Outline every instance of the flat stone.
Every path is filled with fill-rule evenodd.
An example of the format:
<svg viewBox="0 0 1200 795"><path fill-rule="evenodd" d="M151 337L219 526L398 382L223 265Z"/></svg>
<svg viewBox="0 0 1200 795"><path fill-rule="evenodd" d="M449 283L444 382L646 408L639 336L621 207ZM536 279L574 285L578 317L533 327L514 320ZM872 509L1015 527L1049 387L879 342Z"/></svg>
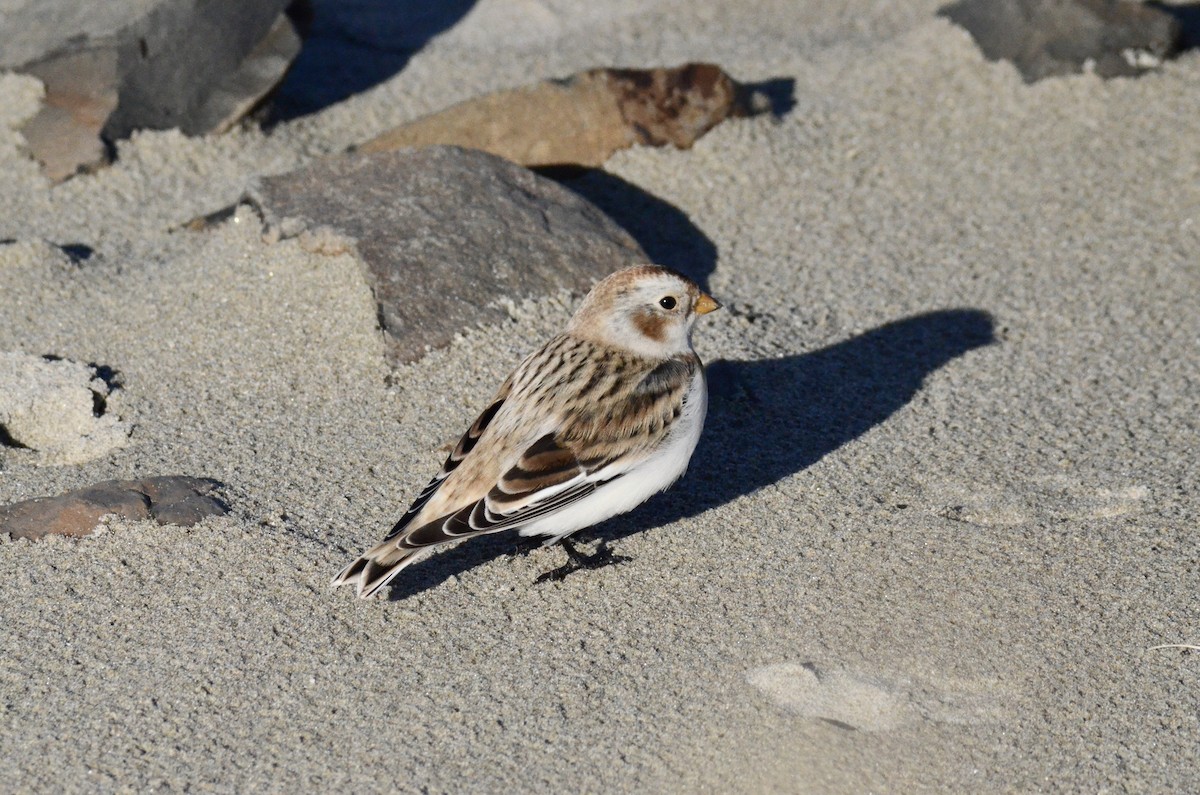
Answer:
<svg viewBox="0 0 1200 795"><path fill-rule="evenodd" d="M405 147L447 144L483 150L526 166L576 165L599 167L616 151L636 145L691 147L697 139L727 118L771 110L769 99L744 88L714 64L690 63L679 67L651 69L594 69L569 77L471 99L384 133L358 147L359 152L383 152Z"/></svg>
<svg viewBox="0 0 1200 795"><path fill-rule="evenodd" d="M960 0L942 8L938 13L969 31L987 59L994 61L1004 59L1013 63L1027 82L1034 82L1043 78L1090 71L1104 78L1139 75L1180 52L1184 44L1182 25L1167 11L1152 5L1120 0Z"/></svg>
<svg viewBox="0 0 1200 795"><path fill-rule="evenodd" d="M99 457L127 443L130 427L107 409L107 401L113 388L102 375L100 367L53 357L42 357L16 352L0 352L0 442L6 445L30 449L38 453L37 463L46 465L77 464Z"/></svg>
<svg viewBox="0 0 1200 795"><path fill-rule="evenodd" d="M36 498L0 507L0 533L8 533L15 539L37 540L49 534L79 537L92 534L105 515L115 515L128 520L142 520L153 519L160 524L191 526L210 516L219 516L228 513L228 506L213 493L219 484L213 480L182 476L163 476L137 480L109 480L54 497Z"/></svg>
<svg viewBox="0 0 1200 795"><path fill-rule="evenodd" d="M46 89L41 109L21 126L21 132L32 154L50 179L60 181L76 173L91 171L108 162L109 152L100 135L107 120L119 104L118 88L115 81L117 53L109 48L62 54L45 62L30 65L24 71L42 81Z"/></svg>
<svg viewBox="0 0 1200 795"><path fill-rule="evenodd" d="M313 249L330 252L352 251L362 262L377 303L380 323L387 337L387 354L392 364L415 361L430 349L445 346L461 331L506 318L504 304L561 290L586 291L595 281L620 268L649 259L632 237L586 199L520 166L484 152L453 147L430 147L372 154L359 153L321 160L290 174L257 179L246 195L263 217L268 240L301 235L301 242Z"/></svg>
<svg viewBox="0 0 1200 795"><path fill-rule="evenodd" d="M8 0L0 17L0 68L33 75L45 84L44 108L21 128L30 149L50 178L58 180L105 163L109 149L105 144L128 136L133 130L181 128L187 134L205 134L228 126L231 114L249 109L281 78L300 43L283 12L289 0L112 0L101 3L79 3L68 0Z"/></svg>

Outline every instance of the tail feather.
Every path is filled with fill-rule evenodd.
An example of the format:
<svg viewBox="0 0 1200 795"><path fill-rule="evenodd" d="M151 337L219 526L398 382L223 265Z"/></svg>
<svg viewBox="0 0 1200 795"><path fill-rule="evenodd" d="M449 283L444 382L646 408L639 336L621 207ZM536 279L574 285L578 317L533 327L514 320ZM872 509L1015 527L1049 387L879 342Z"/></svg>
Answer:
<svg viewBox="0 0 1200 795"><path fill-rule="evenodd" d="M335 587L347 584L355 584L358 597L366 599L385 586L405 568L422 557L425 550L416 550L408 548L400 548L393 540L384 542L369 550L340 572L332 581L331 585Z"/></svg>

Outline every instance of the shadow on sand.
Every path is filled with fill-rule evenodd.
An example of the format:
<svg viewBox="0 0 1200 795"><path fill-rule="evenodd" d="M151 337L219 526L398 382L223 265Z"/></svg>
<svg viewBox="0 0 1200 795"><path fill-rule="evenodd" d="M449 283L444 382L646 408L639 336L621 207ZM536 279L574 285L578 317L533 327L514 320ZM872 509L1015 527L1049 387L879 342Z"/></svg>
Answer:
<svg viewBox="0 0 1200 795"><path fill-rule="evenodd" d="M995 341L992 317L976 309L952 309L932 312L898 320L817 351L773 359L743 362L718 360L709 366L710 406L705 431L688 473L670 491L655 497L636 510L591 529L591 535L610 541L702 513L776 482L807 467L881 423L912 399L928 375L963 354ZM392 601L407 598L513 549L517 538L509 533L475 539L419 563L400 576L389 594ZM562 554L532 553L547 555L547 570L562 562Z"/></svg>
<svg viewBox="0 0 1200 795"><path fill-rule="evenodd" d="M312 0L296 0L287 10L304 38L303 47L273 99L267 125L317 112L385 81L402 70L412 56L434 37L450 28L470 11L476 0Z"/></svg>
<svg viewBox="0 0 1200 795"><path fill-rule="evenodd" d="M718 257L715 245L683 212L670 203L615 175L602 170L577 166L555 166L532 169L541 175L551 179L595 205L633 237L646 253L650 261L673 269L687 276L707 290L708 278L715 269Z"/></svg>

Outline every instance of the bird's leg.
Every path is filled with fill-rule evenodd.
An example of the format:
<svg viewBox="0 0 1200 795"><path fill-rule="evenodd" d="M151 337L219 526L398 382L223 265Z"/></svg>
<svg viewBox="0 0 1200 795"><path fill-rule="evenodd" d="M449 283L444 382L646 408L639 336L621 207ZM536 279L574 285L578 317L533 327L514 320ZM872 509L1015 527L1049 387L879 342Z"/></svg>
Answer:
<svg viewBox="0 0 1200 795"><path fill-rule="evenodd" d="M538 583L549 580L554 581L562 581L567 576L577 571L585 569L593 570L631 560L628 556L618 555L613 552L602 538L595 553L587 555L575 548L568 538L562 538L560 543L571 560L567 563L560 567L544 573L534 581Z"/></svg>
<svg viewBox="0 0 1200 795"><path fill-rule="evenodd" d="M512 550L508 553L510 557L515 557L519 556L524 557L531 553L534 550L543 546L543 542L540 538L532 536L518 536L517 541Z"/></svg>

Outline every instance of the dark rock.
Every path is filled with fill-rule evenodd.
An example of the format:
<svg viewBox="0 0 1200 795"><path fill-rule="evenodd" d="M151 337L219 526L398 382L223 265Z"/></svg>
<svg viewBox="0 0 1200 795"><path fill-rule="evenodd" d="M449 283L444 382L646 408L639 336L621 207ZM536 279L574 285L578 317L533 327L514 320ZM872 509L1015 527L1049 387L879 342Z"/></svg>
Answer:
<svg viewBox="0 0 1200 795"><path fill-rule="evenodd" d="M229 125L229 117L250 107L281 78L300 44L282 11L289 0L108 0L102 3L80 3L67 0L19 0L0 17L0 68L35 75L47 86L43 109L21 129L32 151L53 180L105 163L109 151L102 138L110 142L128 136L133 130L179 128L190 134L208 133Z"/></svg>
<svg viewBox="0 0 1200 795"><path fill-rule="evenodd" d="M161 476L134 482L115 481L115 483L133 483L132 487L147 497L150 502L149 508L151 516L160 524L171 524L188 527L196 524L207 517L225 515L229 510L228 504L213 494L219 485L218 481L182 476Z"/></svg>
<svg viewBox="0 0 1200 795"><path fill-rule="evenodd" d="M305 234L301 241L311 248L327 251L354 250L364 265L373 291L391 363L415 361L431 348L446 346L460 331L507 317L503 303L543 295L559 289L586 291L594 281L624 266L648 259L630 235L582 197L526 169L486 153L454 147L433 147L369 155L357 154L323 160L290 174L259 179L246 195L263 216L269 239Z"/></svg>
<svg viewBox="0 0 1200 795"><path fill-rule="evenodd" d="M655 146L670 145L686 149L713 127L730 117L770 111L773 104L771 97L740 85L714 64L693 63L673 68L647 69L593 69L568 78L495 93L467 101L386 132L357 148L361 152L389 151L404 147L446 144L480 149L527 166L602 165L614 152L638 144Z"/></svg>
<svg viewBox="0 0 1200 795"><path fill-rule="evenodd" d="M110 480L54 497L33 499L0 507L0 533L8 533L15 539L38 540L49 533L77 537L91 535L104 515L115 515L128 520L155 519L159 524L194 525L206 517L225 515L230 508L214 493L219 484L213 480L181 476L165 476L136 480Z"/></svg>
<svg viewBox="0 0 1200 795"><path fill-rule="evenodd" d="M988 60L1004 59L1013 63L1028 83L1048 77L1091 71L1104 78L1138 75L1180 52L1183 45L1183 28L1174 16L1155 6L1121 0L960 0L941 9L938 13L969 31Z"/></svg>
<svg viewBox="0 0 1200 795"><path fill-rule="evenodd" d="M627 127L639 144L655 146L672 145L681 149L688 149L709 130L730 116L749 116L755 108L744 95L741 86L714 64L690 63L679 67L646 70L634 69L617 69L599 70L612 94L616 97L619 110ZM770 108L769 102L757 106L762 112Z"/></svg>
<svg viewBox="0 0 1200 795"><path fill-rule="evenodd" d="M221 133L226 131L256 108L278 84L301 49L301 39L287 15L281 14L266 35L243 60L237 69L216 83L212 90L190 115L184 128L184 132L207 133Z"/></svg>

